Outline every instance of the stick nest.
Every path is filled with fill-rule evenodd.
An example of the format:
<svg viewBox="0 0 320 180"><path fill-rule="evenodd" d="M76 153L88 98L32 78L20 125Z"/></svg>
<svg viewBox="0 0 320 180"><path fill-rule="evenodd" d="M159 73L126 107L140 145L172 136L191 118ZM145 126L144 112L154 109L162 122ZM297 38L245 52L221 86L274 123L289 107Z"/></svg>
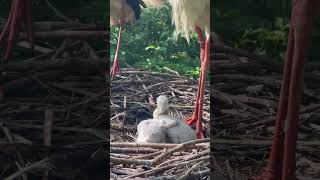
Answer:
<svg viewBox="0 0 320 180"><path fill-rule="evenodd" d="M199 141L189 142L185 145L169 144L134 144L137 124L143 120L152 118L152 113L156 106L156 98L160 95L166 95L169 99L171 114L183 118L183 119L192 115L197 91L197 80L189 79L176 74L171 70L167 73L144 71L129 68L131 69L123 69L120 76L115 80L111 81L111 94L110 103L111 111L110 126L111 151L110 158L111 158L110 169L111 177L125 178L144 177L159 179L164 178L168 179L203 178L208 178L209 172L210 153L209 148L209 138L205 142ZM205 90L203 121L206 128L207 137L209 137L210 104L209 87L209 82Z"/></svg>
<svg viewBox="0 0 320 180"><path fill-rule="evenodd" d="M212 87L211 92L214 110L213 117L213 122L211 128L212 150L213 158L222 171L227 167L231 171L224 171L226 179L238 179L238 177L245 177L247 179L260 173L265 166L268 160L274 128L274 123L277 109L282 78L282 64L277 61L241 50L224 46L214 45L211 64ZM320 116L320 64L308 63L305 68L305 72L302 102L299 119L299 127L297 153L297 175L299 179L308 178L319 178L320 148L320 124L319 120ZM229 174L233 170L237 171L237 175Z"/></svg>
<svg viewBox="0 0 320 180"><path fill-rule="evenodd" d="M38 55L32 58L18 61L11 61L3 67L5 74L2 78L5 97L0 103L0 179L10 180L19 178L24 179L40 179L49 175L51 179L103 179L106 175L105 158L98 158L99 148L108 141L106 130L108 108L106 104L106 87L104 74L107 63L104 59L90 57L94 52L85 41L71 41L73 44L65 43L56 51Z"/></svg>

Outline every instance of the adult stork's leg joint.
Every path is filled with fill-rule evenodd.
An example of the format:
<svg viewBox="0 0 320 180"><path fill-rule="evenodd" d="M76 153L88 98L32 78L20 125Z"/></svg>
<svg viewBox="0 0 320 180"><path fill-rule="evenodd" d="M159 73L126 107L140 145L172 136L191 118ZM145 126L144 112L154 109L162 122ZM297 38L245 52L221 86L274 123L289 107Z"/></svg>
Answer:
<svg viewBox="0 0 320 180"><path fill-rule="evenodd" d="M200 62L202 62L204 58L205 54L205 40L203 34L203 33L200 27L196 26L196 33L197 31L200 47Z"/></svg>

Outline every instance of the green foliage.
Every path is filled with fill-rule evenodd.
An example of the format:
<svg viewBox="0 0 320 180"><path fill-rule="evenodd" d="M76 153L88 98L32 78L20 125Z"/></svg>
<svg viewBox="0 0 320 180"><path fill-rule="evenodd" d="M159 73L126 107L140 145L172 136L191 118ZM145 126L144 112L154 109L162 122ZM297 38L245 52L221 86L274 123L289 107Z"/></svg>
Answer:
<svg viewBox="0 0 320 180"><path fill-rule="evenodd" d="M283 59L286 50L288 33L290 22L291 4L292 0L251 0L235 1L227 0L225 1L217 1L215 4L215 8L213 12L214 29L226 42L226 43L232 46L239 47L280 59ZM318 51L320 44L320 26L319 19L314 29L312 39L312 47L310 50L310 57L311 61L320 61L320 52Z"/></svg>
<svg viewBox="0 0 320 180"><path fill-rule="evenodd" d="M151 9L145 9L140 19L133 25L129 25L125 26L125 30L121 46L119 59L123 68L128 66L159 71L164 71L163 67L167 67L187 76L194 77L198 77L199 73L199 46L196 34L192 34L190 45L184 38L180 37L176 40L173 35L174 33L174 28L171 23L171 9L167 5L159 9L149 8ZM110 57L113 60L115 52L119 27L115 26L111 28L111 35L110 40L111 44L110 49L111 50Z"/></svg>
<svg viewBox="0 0 320 180"><path fill-rule="evenodd" d="M289 23L285 20L283 18L277 17L274 24L274 29L263 28L259 28L253 29L254 28L245 29L240 37L236 43L235 41L235 47L246 47L247 49L251 49L270 56L283 56L283 51L285 51L286 46L287 42L287 38L289 27Z"/></svg>

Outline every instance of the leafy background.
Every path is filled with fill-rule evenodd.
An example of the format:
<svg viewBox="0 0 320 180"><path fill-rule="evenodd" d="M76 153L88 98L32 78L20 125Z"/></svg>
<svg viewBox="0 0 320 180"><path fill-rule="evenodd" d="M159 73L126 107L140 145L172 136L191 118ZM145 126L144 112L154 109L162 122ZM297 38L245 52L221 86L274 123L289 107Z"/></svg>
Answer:
<svg viewBox="0 0 320 180"><path fill-rule="evenodd" d="M199 72L199 45L197 42L197 38L196 34L193 34L189 45L186 40L181 37L177 39L173 36L174 32L174 28L171 23L171 8L167 6L163 6L162 8L153 8L145 9L139 21L138 21L133 25L129 25L125 26L125 30L121 48L120 61L122 61L122 67L128 67L126 66L142 68L150 70L163 71L164 66L183 74L193 77L197 77ZM111 52L110 57L113 61L117 41L118 27L112 27L110 41L111 45L110 50Z"/></svg>
<svg viewBox="0 0 320 180"><path fill-rule="evenodd" d="M215 8L213 12L214 30L219 34L221 34L225 41L231 46L244 48L252 51L282 60L286 49L287 41L287 36L289 28L291 9L291 4L292 0L253 0L235 1L227 0L225 1L215 1ZM312 47L310 50L310 61L320 61L320 54L318 50L320 45L320 22L318 18L312 36Z"/></svg>
<svg viewBox="0 0 320 180"><path fill-rule="evenodd" d="M240 1L226 0L221 1L215 0L211 13L213 29L224 41L228 45L243 48L257 53L264 54L282 61L286 48L291 8L291 0L244 0ZM171 23L170 16L170 7L165 6L161 8L153 8L145 9L139 21L133 25L129 25L125 26L125 31L122 43L120 58L122 67L134 67L159 71L164 71L164 67L170 68L184 75L196 78L199 73L199 47L196 34L192 35L190 44L187 43L185 39L180 37L176 40L173 36L174 28ZM67 16L82 22L92 22L101 23L108 22L106 0L95 0L91 1L81 0L68 0L66 1L54 0L49 1ZM45 0L33 0L33 17L35 21L61 20L48 7ZM318 51L320 44L320 21L318 20L314 29L312 37L312 47L310 50L310 61L320 62L320 51ZM110 34L110 59L113 60L116 46L118 31L118 26L112 26ZM10 8L11 0L0 0L0 22L4 22ZM99 42L90 43L97 47L106 45ZM15 51L15 56L20 54Z"/></svg>

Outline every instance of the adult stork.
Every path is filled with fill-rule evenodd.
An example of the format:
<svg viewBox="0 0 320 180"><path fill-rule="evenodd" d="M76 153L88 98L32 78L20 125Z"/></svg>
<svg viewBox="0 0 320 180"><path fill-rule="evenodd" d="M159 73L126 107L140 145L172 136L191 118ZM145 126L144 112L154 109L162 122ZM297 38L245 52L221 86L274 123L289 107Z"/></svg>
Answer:
<svg viewBox="0 0 320 180"><path fill-rule="evenodd" d="M110 72L112 78L115 78L114 77L119 70L120 72L119 57L119 53L122 35L123 33L123 25L128 23L132 24L133 23L138 19L140 18L142 7L145 7L144 1L140 0L110 0L110 21L111 25L115 25L119 24L120 26L118 38L115 55L113 65Z"/></svg>
<svg viewBox="0 0 320 180"><path fill-rule="evenodd" d="M314 20L320 13L320 0L293 0L293 5L291 17L291 24L289 32L286 58L284 66L283 84L281 88L279 106L275 126L275 131L273 139L272 148L267 166L266 167L261 175L255 178L257 180L293 180L297 179L295 174L296 170L296 159L295 152L296 154L297 133L299 109L303 78L303 70L307 57L311 34Z"/></svg>
<svg viewBox="0 0 320 180"><path fill-rule="evenodd" d="M175 26L176 33L184 35L188 42L190 38L190 33L196 31L198 34L200 45L200 62L201 64L199 81L194 111L192 116L186 119L187 124L191 125L196 124L196 130L197 138L203 138L204 136L203 132L202 117L203 102L204 96L205 84L206 74L210 60L210 0L200 0L202 1L194 0L168 0L172 8L172 20ZM203 30L205 34L204 38Z"/></svg>

